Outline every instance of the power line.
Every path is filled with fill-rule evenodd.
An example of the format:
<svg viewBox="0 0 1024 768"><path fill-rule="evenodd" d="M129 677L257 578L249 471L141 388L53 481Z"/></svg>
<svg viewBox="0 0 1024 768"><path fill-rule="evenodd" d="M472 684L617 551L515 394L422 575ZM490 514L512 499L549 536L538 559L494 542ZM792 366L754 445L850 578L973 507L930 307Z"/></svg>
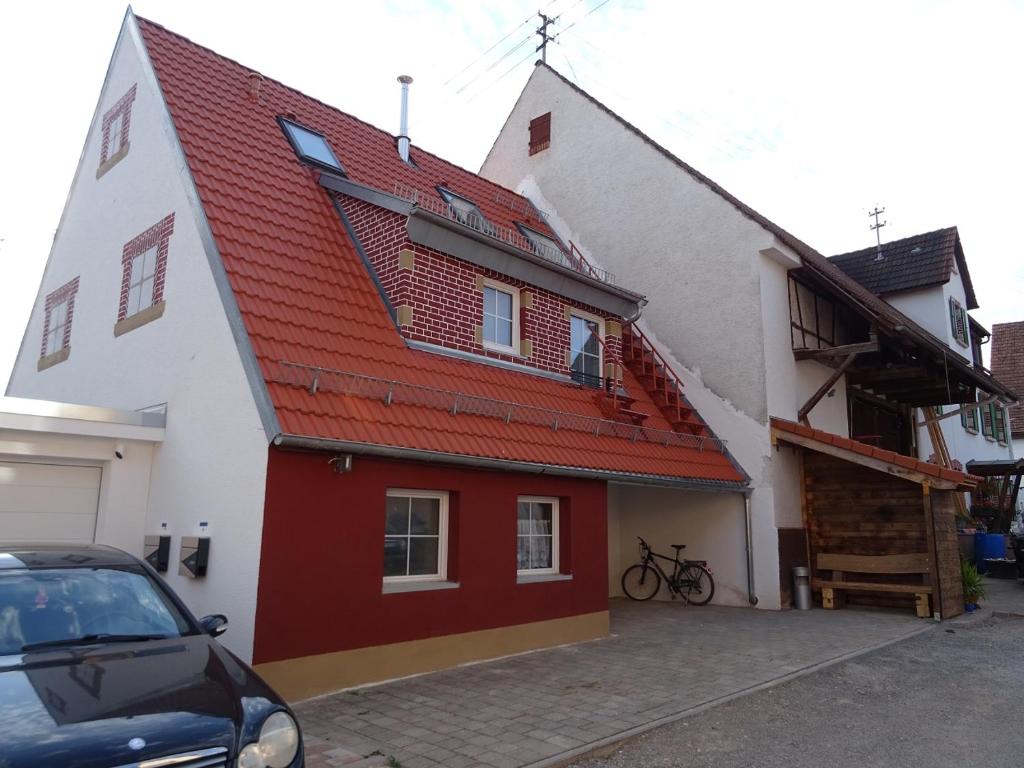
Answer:
<svg viewBox="0 0 1024 768"><path fill-rule="evenodd" d="M482 88L469 98L466 103L470 103L490 87L492 87L502 80L509 74L523 63L535 55L537 51L531 51L526 56L519 60L505 71L496 79L491 82L488 87Z"/></svg>
<svg viewBox="0 0 1024 768"><path fill-rule="evenodd" d="M584 19L611 1L609 0L604 0L592 8L585 14L581 17L570 24L557 35L560 36L571 29Z"/></svg>
<svg viewBox="0 0 1024 768"><path fill-rule="evenodd" d="M530 23L534 17L531 15L515 27L508 33L468 64L441 85L445 87L482 60L489 54L504 42L511 37L522 27ZM559 0L553 0L542 10L547 10Z"/></svg>
<svg viewBox="0 0 1024 768"><path fill-rule="evenodd" d="M475 82L492 70L503 61L533 38L533 33L530 33L517 44L506 52L482 71L461 86L456 90L456 94L460 94Z"/></svg>

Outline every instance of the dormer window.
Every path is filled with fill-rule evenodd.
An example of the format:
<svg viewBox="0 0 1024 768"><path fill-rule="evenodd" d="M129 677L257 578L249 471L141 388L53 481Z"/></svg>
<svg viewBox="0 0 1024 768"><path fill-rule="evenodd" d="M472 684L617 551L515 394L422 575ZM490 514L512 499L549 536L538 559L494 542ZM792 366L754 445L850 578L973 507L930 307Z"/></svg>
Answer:
<svg viewBox="0 0 1024 768"><path fill-rule="evenodd" d="M295 153L302 161L323 168L344 174L344 170L324 136L317 132L284 118L279 118L279 122Z"/></svg>
<svg viewBox="0 0 1024 768"><path fill-rule="evenodd" d="M470 200L460 196L443 187L439 187L438 191L448 205L450 213L454 219L476 230L489 234L494 234L494 227L486 218L477 206Z"/></svg>
<svg viewBox="0 0 1024 768"><path fill-rule="evenodd" d="M101 122L101 138L100 163L96 173L96 179L100 178L127 154L129 147L129 133L132 107L137 91L137 86L133 85L104 115Z"/></svg>
<svg viewBox="0 0 1024 768"><path fill-rule="evenodd" d="M540 233L523 225L519 224L518 227L520 231L530 243L534 252L548 260L560 263L565 261L564 251L560 243L551 237Z"/></svg>

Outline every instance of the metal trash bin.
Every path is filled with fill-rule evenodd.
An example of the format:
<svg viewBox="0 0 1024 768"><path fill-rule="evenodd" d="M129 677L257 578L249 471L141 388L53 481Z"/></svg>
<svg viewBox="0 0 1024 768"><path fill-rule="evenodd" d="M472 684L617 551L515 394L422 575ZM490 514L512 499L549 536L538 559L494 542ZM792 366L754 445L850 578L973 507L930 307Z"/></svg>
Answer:
<svg viewBox="0 0 1024 768"><path fill-rule="evenodd" d="M795 607L799 610L810 610L812 607L812 594L809 581L810 573L807 567L798 566L793 568L794 596Z"/></svg>

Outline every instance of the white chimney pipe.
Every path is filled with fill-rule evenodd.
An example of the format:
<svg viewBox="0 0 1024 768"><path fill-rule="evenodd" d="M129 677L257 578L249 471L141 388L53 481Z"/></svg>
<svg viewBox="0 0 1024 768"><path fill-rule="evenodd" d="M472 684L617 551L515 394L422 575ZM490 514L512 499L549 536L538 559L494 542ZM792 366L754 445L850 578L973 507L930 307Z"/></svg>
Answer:
<svg viewBox="0 0 1024 768"><path fill-rule="evenodd" d="M402 160L407 163L409 162L409 156L410 140L408 136L408 98L409 84L413 83L413 78L407 75L398 77L398 82L401 83L401 101L400 130L398 138L398 151Z"/></svg>

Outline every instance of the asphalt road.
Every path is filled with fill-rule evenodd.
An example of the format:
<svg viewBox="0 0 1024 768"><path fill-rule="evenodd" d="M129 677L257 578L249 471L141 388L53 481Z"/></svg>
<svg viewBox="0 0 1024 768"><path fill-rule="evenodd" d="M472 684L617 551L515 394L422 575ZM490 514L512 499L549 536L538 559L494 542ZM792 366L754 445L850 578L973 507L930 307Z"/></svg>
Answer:
<svg viewBox="0 0 1024 768"><path fill-rule="evenodd" d="M1024 619L1008 618L961 626L943 626L904 642L732 702L656 730L625 744L610 755L574 762L575 768L601 768L675 766L690 768L946 768L1021 768L1024 764Z"/></svg>

